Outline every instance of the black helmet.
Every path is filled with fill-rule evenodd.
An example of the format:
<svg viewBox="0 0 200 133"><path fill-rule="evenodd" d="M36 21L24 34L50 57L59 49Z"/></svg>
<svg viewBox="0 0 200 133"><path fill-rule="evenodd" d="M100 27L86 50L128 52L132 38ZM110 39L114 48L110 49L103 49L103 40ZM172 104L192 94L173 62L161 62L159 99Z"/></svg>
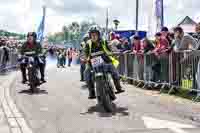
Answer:
<svg viewBox="0 0 200 133"><path fill-rule="evenodd" d="M37 36L36 32L28 32L27 37L32 36L33 36L34 40L38 39L37 38Z"/></svg>
<svg viewBox="0 0 200 133"><path fill-rule="evenodd" d="M99 27L95 25L96 26L92 26L89 31L89 35L91 38L91 33L97 33L99 36L100 38L100 28Z"/></svg>

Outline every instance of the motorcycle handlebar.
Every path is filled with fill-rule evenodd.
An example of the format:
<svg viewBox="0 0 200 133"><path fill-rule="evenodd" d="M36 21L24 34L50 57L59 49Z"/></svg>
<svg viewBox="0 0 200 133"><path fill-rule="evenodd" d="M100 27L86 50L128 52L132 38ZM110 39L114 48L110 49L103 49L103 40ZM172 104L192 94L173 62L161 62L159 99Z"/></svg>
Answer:
<svg viewBox="0 0 200 133"><path fill-rule="evenodd" d="M98 52L93 53L92 52L91 57L97 56L100 56L106 53L102 51L100 51ZM105 54L109 56L115 55L119 55L123 53L120 52L113 52L109 54Z"/></svg>

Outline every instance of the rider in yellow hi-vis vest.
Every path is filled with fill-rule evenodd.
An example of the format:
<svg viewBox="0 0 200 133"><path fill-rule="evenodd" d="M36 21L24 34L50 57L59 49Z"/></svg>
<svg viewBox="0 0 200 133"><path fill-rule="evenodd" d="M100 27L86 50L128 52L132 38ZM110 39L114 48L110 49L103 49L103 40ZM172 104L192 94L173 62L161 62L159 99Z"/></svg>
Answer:
<svg viewBox="0 0 200 133"><path fill-rule="evenodd" d="M104 51L105 54L102 55L102 60L103 58L104 62L108 64L106 68L104 68L106 72L111 73L115 86L117 90L117 93L121 93L125 91L123 90L120 84L120 79L118 71L116 68L117 68L119 64L118 60L117 60L113 57L112 56L112 52L110 51L106 41L101 39L100 34L100 30L98 30L98 27L94 26L96 27L92 27L89 32L90 40L88 40L88 41L85 48L85 55L87 59L88 62L86 70L85 75L89 90L89 99L93 99L96 98L95 94L95 90L93 81L92 80L92 76L91 72L92 68L90 61L91 57L91 53L102 51Z"/></svg>
<svg viewBox="0 0 200 133"><path fill-rule="evenodd" d="M112 63L116 69L119 65L119 61L112 56L112 52L109 50L108 49L107 45L105 40L102 41L102 45L103 51L108 55L109 59L113 62ZM88 44L90 49L90 53L91 53L92 45L92 41L90 40L89 39Z"/></svg>

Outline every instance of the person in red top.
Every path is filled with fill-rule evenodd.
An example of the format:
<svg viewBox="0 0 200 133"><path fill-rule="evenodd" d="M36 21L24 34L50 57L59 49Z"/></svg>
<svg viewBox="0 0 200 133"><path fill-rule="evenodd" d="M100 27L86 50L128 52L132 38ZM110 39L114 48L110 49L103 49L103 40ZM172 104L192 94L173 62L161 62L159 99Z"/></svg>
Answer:
<svg viewBox="0 0 200 133"><path fill-rule="evenodd" d="M134 61L134 66L136 74L137 77L135 77L139 80L143 80L143 75L144 69L143 65L144 67L143 60L143 52L142 47L141 40L139 36L134 36L133 39L133 53L135 54Z"/></svg>
<svg viewBox="0 0 200 133"><path fill-rule="evenodd" d="M154 55L158 55L162 53L166 52L166 51L169 47L169 43L167 39L162 37L162 35L159 31L157 34L156 32L155 39L156 37L155 45L155 49L152 51L156 54Z"/></svg>
<svg viewBox="0 0 200 133"><path fill-rule="evenodd" d="M70 67L72 62L73 54L73 49L71 48L67 51L68 61L68 67Z"/></svg>
<svg viewBox="0 0 200 133"><path fill-rule="evenodd" d="M164 82L164 81L168 82L168 62L169 64L168 55L169 43L167 39L162 37L162 35L159 31L157 34L156 32L155 39L156 37L155 44L155 50L154 48L153 52L155 55L155 60L156 62L152 68L154 72L154 78L153 76L154 81L159 82Z"/></svg>
<svg viewBox="0 0 200 133"><path fill-rule="evenodd" d="M161 30L162 38L167 39L169 43L170 46L172 42L170 38L170 33L167 27L163 27Z"/></svg>
<svg viewBox="0 0 200 133"><path fill-rule="evenodd" d="M136 54L142 53L142 49L140 37L138 36L134 36L133 39L133 53Z"/></svg>

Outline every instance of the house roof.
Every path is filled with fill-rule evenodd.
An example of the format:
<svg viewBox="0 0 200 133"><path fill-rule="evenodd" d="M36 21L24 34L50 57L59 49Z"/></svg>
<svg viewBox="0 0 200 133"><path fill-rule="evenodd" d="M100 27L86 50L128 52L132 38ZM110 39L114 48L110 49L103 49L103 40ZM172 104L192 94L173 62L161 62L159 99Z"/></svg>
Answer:
<svg viewBox="0 0 200 133"><path fill-rule="evenodd" d="M197 23L188 16L186 16L178 25L178 26L185 25L196 25Z"/></svg>

